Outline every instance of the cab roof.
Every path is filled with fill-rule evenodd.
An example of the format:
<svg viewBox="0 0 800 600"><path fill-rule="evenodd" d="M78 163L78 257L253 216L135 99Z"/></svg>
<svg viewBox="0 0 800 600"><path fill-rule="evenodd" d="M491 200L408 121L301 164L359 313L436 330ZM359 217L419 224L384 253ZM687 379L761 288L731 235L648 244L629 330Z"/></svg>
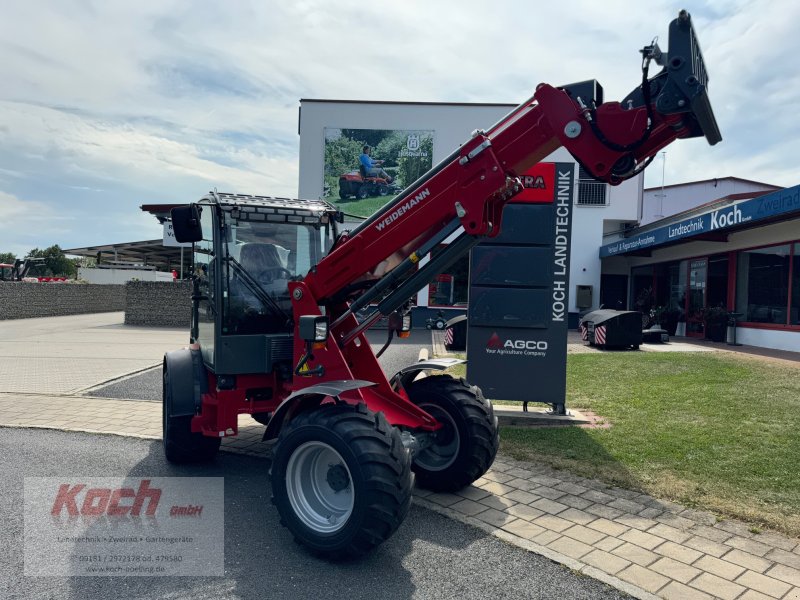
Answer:
<svg viewBox="0 0 800 600"><path fill-rule="evenodd" d="M213 192L203 197L200 202L218 203L224 210L236 208L245 212L263 212L258 209L273 209L262 211L267 212L279 211L279 214L291 214L295 212L307 213L338 212L332 204L321 200L299 199L241 194Z"/></svg>

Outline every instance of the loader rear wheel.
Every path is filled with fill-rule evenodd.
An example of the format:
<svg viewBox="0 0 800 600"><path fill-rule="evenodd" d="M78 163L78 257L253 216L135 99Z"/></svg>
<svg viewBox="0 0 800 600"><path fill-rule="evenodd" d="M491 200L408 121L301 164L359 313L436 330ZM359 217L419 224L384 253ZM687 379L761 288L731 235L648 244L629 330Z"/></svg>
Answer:
<svg viewBox="0 0 800 600"><path fill-rule="evenodd" d="M412 466L418 485L435 491L446 492L456 491L474 482L488 470L496 457L499 445L499 432L492 405L485 400L479 388L467 384L463 379L457 380L445 375L436 375L417 380L406 389L412 402L436 418L443 426L436 434L436 441L416 454Z"/></svg>
<svg viewBox="0 0 800 600"><path fill-rule="evenodd" d="M209 437L191 431L191 424L192 416L171 416L173 412L173 400L176 387L171 380L169 369L165 367L163 371L162 433L164 453L168 461L175 463L207 462L214 458L219 450L221 439Z"/></svg>
<svg viewBox="0 0 800 600"><path fill-rule="evenodd" d="M361 555L389 538L404 520L410 507L412 479L409 456L402 443L399 431L388 423L382 413L373 413L363 405L327 405L297 415L284 427L274 451L271 473L273 500L284 524L299 542L318 554L334 558Z"/></svg>

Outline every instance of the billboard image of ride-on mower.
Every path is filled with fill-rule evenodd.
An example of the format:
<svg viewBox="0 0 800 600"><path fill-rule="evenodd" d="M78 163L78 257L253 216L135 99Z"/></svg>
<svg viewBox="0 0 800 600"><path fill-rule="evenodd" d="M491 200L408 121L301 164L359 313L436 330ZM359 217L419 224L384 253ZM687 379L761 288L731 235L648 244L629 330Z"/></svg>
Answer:
<svg viewBox="0 0 800 600"><path fill-rule="evenodd" d="M432 167L433 141L433 130L390 130L366 129L325 128L324 171L323 180L324 200L333 203L349 214L366 217L373 213Z"/></svg>
<svg viewBox="0 0 800 600"><path fill-rule="evenodd" d="M342 174L339 178L339 196L340 200L346 200L353 198L361 200L370 197L395 195L402 189L390 178L378 177L371 177L367 175L365 170L362 166L360 169L347 172Z"/></svg>

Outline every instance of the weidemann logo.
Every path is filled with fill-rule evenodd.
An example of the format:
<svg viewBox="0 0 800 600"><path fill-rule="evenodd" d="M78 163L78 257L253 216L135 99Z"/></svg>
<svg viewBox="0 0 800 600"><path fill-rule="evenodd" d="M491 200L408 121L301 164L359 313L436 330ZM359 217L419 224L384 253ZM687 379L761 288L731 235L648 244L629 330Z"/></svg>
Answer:
<svg viewBox="0 0 800 600"><path fill-rule="evenodd" d="M503 340L495 331L486 343L486 353L494 355L509 356L545 357L548 347L547 341L537 340L509 339Z"/></svg>
<svg viewBox="0 0 800 600"><path fill-rule="evenodd" d="M376 230L381 231L386 227L425 199L430 196L429 188L426 188L413 198L398 207L382 220L376 224Z"/></svg>

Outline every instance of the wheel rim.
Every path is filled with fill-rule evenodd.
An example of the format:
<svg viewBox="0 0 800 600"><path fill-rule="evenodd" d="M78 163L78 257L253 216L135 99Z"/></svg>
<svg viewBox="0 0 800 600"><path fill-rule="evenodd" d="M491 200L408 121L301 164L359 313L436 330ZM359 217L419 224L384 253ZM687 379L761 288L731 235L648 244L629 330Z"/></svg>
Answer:
<svg viewBox="0 0 800 600"><path fill-rule="evenodd" d="M419 466L429 471L441 471L451 466L456 460L460 446L460 436L455 422L448 412L434 404L419 404L420 407L436 419L443 427L436 432L436 442L417 454L414 458L414 462Z"/></svg>
<svg viewBox="0 0 800 600"><path fill-rule="evenodd" d="M318 533L335 533L345 526L354 509L354 497L352 479L348 466L340 454L329 445L319 441L310 441L299 446L292 454L287 464L286 477L286 484L288 499L297 517L308 527Z"/></svg>

